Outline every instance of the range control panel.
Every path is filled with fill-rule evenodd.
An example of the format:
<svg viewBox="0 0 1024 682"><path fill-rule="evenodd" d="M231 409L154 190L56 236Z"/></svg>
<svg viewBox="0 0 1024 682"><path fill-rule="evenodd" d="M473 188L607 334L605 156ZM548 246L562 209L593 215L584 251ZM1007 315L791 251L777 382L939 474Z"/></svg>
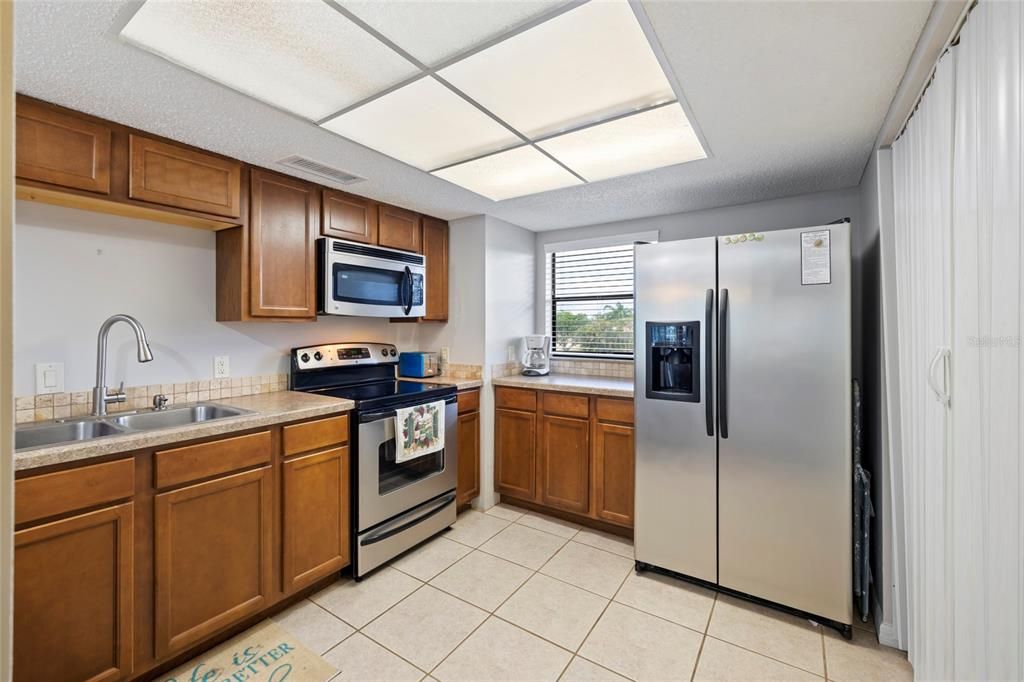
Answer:
<svg viewBox="0 0 1024 682"><path fill-rule="evenodd" d="M295 364L300 370L317 369L358 365L374 365L392 363L398 363L398 352L396 346L391 344L371 343L335 343L294 349L292 352Z"/></svg>

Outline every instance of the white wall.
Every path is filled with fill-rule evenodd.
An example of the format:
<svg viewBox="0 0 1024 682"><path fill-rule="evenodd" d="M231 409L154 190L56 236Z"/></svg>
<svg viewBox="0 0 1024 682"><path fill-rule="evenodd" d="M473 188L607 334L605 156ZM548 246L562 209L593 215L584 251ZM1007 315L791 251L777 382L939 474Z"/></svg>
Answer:
<svg viewBox="0 0 1024 682"><path fill-rule="evenodd" d="M847 217L852 218L854 233L858 230L860 205L858 188L814 193L766 201L684 213L674 214L537 233L536 256L538 263L543 264L544 244L656 230L660 232L660 241L667 241L753 231L764 231L822 224ZM535 275L536 301L535 323L539 329L544 329L544 267L538 267ZM859 306L856 299L853 306Z"/></svg>
<svg viewBox="0 0 1024 682"><path fill-rule="evenodd" d="M17 395L34 394L34 362L65 362L65 388L69 391L90 389L95 383L96 337L101 322L110 315L121 311L136 316L146 329L154 355L152 363L140 364L135 361L134 336L125 324L111 330L108 364L108 386L124 380L129 385L175 382L212 377L214 355L229 355L232 376L287 372L289 348L305 344L342 341L381 341L397 343L401 349L418 349L420 329L432 325L392 324L383 319L322 317L316 323L215 322L215 240L213 232L21 201L16 205L14 389ZM459 361L459 352L453 347L453 361ZM463 338L456 334L451 345Z"/></svg>

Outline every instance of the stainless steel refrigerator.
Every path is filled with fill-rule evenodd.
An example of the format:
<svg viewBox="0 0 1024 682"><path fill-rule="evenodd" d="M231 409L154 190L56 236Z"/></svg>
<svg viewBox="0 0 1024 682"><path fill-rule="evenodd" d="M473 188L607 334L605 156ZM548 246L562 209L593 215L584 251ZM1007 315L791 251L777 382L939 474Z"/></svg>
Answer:
<svg viewBox="0 0 1024 682"><path fill-rule="evenodd" d="M823 226L638 245L635 252L636 454L635 550L638 567L653 566L799 611L844 629L852 622L851 543L851 296L850 225L847 221Z"/></svg>

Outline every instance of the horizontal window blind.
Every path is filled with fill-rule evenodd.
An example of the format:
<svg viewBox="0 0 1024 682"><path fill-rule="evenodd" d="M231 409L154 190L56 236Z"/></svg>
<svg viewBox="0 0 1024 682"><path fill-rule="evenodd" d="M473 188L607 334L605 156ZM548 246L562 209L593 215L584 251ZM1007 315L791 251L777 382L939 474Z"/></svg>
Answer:
<svg viewBox="0 0 1024 682"><path fill-rule="evenodd" d="M616 246L560 251L550 254L550 275L552 347L554 353L565 355L633 357L633 284L634 250L633 244Z"/></svg>

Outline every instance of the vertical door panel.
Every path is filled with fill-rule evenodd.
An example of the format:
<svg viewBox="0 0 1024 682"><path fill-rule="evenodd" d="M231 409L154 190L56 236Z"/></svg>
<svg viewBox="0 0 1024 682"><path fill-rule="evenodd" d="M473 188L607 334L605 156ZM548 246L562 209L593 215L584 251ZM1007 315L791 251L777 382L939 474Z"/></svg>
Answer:
<svg viewBox="0 0 1024 682"><path fill-rule="evenodd" d="M730 244L721 239L718 250L720 303L728 289L728 309L720 338L720 394L727 397L720 407L720 419L728 419L728 436L719 439L719 582L723 586L844 623L851 623L851 325L849 223L765 233L763 239ZM801 232L829 229L831 249L831 276L829 284L802 285Z"/></svg>
<svg viewBox="0 0 1024 682"><path fill-rule="evenodd" d="M711 582L717 581L716 540L716 438L707 434L706 423L709 377L705 376L704 353L714 353L714 323L706 325L706 291L715 289L715 238L636 246L635 274L636 318L636 435L635 551L637 560ZM700 322L700 402L687 402L647 398L647 322Z"/></svg>

